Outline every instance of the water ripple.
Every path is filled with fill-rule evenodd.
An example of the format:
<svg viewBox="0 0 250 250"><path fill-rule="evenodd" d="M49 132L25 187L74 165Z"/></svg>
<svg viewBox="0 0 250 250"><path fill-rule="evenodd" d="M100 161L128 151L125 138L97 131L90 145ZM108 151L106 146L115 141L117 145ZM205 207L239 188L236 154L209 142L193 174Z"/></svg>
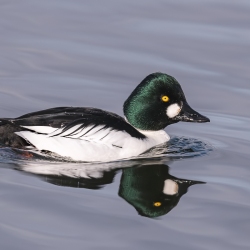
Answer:
<svg viewBox="0 0 250 250"><path fill-rule="evenodd" d="M207 143L194 138L182 137L174 136L176 137L171 138L171 140L166 143L159 146L154 147L145 152L142 156L150 157L157 156L166 156L175 159L186 158L200 156L207 154L214 149L212 147L209 143Z"/></svg>

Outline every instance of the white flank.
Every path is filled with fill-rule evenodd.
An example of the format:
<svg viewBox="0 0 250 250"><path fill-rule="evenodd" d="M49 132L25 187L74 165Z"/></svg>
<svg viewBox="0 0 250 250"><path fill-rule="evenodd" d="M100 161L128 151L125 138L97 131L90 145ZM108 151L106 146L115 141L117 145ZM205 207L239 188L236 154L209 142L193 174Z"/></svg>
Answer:
<svg viewBox="0 0 250 250"><path fill-rule="evenodd" d="M170 179L168 179L164 181L164 184L163 193L167 195L174 195L178 193L178 188L179 190L178 184L174 181Z"/></svg>
<svg viewBox="0 0 250 250"><path fill-rule="evenodd" d="M169 136L164 130L156 131L141 131L147 138L143 139L139 139L132 137L127 133L122 131L111 130L111 128L103 129L103 125L95 127L91 126L76 131L81 125L77 125L59 135L63 128L50 130L46 127L42 129L36 126L32 128L35 132L43 133L47 130L48 134L40 134L30 131L24 131L16 132L16 134L23 138L37 149L40 150L46 150L57 154L64 157L68 157L75 161L98 162L106 162L129 158L137 156L152 147L165 142L169 140ZM31 127L26 127L30 129Z"/></svg>
<svg viewBox="0 0 250 250"><path fill-rule="evenodd" d="M171 105L167 108L166 113L169 118L172 118L176 116L180 113L181 109L181 107L176 103Z"/></svg>

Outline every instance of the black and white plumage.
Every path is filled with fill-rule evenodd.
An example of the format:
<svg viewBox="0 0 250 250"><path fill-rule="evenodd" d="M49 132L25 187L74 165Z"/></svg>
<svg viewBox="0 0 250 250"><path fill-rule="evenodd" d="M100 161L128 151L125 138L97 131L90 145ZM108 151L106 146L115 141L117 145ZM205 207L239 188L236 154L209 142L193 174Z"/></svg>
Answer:
<svg viewBox="0 0 250 250"><path fill-rule="evenodd" d="M18 137L24 138L25 142L19 139L21 148L30 148L30 144L39 151L49 151L64 157L68 157L77 161L109 161L126 158L138 155L154 145L156 139L151 139L145 135L125 121L125 119L113 113L94 108L62 107L58 107L28 114L14 119L1 119L2 127L6 126L12 130L18 127L20 131L11 134L13 138ZM161 143L169 139L166 133L162 130L167 138L156 143ZM5 128L5 134L9 133ZM19 148L19 145L14 146Z"/></svg>
<svg viewBox="0 0 250 250"><path fill-rule="evenodd" d="M67 157L75 161L100 162L131 158L140 154L152 147L170 140L168 134L163 130L166 126L179 121L200 122L207 122L209 119L192 110L187 103L179 83L173 77L160 73L156 73L150 75L143 80L131 94L124 104L124 109L125 119L116 114L99 109L93 108L71 107L59 107L31 113L24 115L14 119L0 119L0 142L5 145L12 147L33 150L51 152L64 157Z"/></svg>

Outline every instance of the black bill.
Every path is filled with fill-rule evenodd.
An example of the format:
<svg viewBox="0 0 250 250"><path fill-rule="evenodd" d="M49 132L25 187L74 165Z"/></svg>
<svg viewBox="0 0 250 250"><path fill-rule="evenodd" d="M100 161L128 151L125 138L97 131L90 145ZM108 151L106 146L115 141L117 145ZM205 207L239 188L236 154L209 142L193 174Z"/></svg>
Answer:
<svg viewBox="0 0 250 250"><path fill-rule="evenodd" d="M192 122L202 123L206 122L210 122L210 119L200 114L194 110L189 106L187 102L184 102L180 113L175 117L173 119L177 121Z"/></svg>

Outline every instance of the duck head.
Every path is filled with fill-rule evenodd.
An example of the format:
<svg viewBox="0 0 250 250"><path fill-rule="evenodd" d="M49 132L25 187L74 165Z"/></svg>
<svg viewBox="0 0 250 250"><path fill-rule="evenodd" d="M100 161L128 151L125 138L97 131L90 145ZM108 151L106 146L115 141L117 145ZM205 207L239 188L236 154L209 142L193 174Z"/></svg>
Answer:
<svg viewBox="0 0 250 250"><path fill-rule="evenodd" d="M126 118L131 125L141 130L154 130L154 131L162 129L169 125L180 121L201 123L210 121L208 118L200 114L191 108L187 102L185 96L181 87L177 80L171 76L163 73L154 73L149 75L138 85L125 102L123 108Z"/></svg>

